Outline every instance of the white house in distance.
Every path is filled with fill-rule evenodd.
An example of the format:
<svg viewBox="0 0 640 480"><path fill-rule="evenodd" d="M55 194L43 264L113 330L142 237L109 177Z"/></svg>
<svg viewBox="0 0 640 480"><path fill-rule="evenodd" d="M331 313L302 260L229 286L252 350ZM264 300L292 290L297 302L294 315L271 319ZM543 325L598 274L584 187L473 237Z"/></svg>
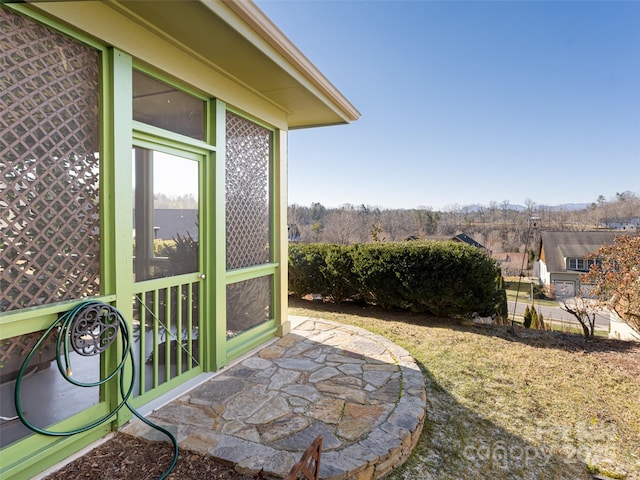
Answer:
<svg viewBox="0 0 640 480"><path fill-rule="evenodd" d="M581 292L588 293L589 285L582 284L580 280L581 275L588 272L592 261L586 260L587 256L602 246L613 243L616 236L623 232L605 231L579 232L541 232L540 238L537 248L538 261L534 263L534 276L538 277L542 285L554 293L556 297L563 298L572 297ZM640 341L640 332L635 330L611 311L610 318L609 337L624 340Z"/></svg>
<svg viewBox="0 0 640 480"><path fill-rule="evenodd" d="M541 232L539 242L537 246L537 260L534 265L534 275L540 279L540 283L546 288L555 293L556 297L573 297L587 286L581 285L580 276L588 272L591 262L586 260L587 256L602 246L613 243L615 236L620 234L619 232L603 231L592 231L588 232L574 231L561 231L552 232Z"/></svg>

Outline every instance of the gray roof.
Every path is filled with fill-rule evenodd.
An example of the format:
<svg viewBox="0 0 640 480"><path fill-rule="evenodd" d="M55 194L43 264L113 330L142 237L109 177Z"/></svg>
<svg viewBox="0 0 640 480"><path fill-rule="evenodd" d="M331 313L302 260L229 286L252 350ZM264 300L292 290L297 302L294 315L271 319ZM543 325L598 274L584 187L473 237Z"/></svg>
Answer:
<svg viewBox="0 0 640 480"><path fill-rule="evenodd" d="M190 235L194 240L198 240L198 209L154 209L154 221L153 225L155 229L154 235L156 239L172 240L176 238L178 234L183 237ZM135 208L132 213L135 220Z"/></svg>
<svg viewBox="0 0 640 480"><path fill-rule="evenodd" d="M538 252L539 254L544 249L544 260L548 271L553 272L562 272L566 271L566 265L565 258L584 258L588 255L594 252L603 245L612 244L616 235L621 233L598 231L588 232L570 231L565 232L541 232L540 242Z"/></svg>
<svg viewBox="0 0 640 480"><path fill-rule="evenodd" d="M463 233L461 233L452 238L453 241L457 241L461 242L466 243L477 248L483 249L486 250L486 249L483 245L476 241L474 239Z"/></svg>

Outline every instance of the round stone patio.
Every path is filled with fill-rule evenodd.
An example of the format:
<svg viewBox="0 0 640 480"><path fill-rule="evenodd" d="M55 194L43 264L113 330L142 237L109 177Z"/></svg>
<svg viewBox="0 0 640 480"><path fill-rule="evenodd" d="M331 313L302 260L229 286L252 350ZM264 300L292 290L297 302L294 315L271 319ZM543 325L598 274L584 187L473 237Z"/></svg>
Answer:
<svg viewBox="0 0 640 480"><path fill-rule="evenodd" d="M234 467L238 472L254 474L261 472L264 478L283 478L318 434L323 436L323 445L320 478L333 480L350 479L365 480L381 478L405 461L419 438L426 410L426 398L423 374L408 352L383 337L358 328L318 319L297 319L301 323L286 336L221 370L212 378L152 413L148 418L176 434L180 447L206 454ZM167 438L137 420L125 426L124 432L157 440Z"/></svg>

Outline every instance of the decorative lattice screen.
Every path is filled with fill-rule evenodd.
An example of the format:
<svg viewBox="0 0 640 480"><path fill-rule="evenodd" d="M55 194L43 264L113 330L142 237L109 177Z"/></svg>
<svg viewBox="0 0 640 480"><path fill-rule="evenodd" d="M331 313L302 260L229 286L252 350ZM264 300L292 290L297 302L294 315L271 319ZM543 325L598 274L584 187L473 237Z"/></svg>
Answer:
<svg viewBox="0 0 640 480"><path fill-rule="evenodd" d="M262 264L271 262L270 230L270 185L271 131L234 114L227 112L226 121L226 212L227 234L227 270Z"/></svg>
<svg viewBox="0 0 640 480"><path fill-rule="evenodd" d="M96 51L30 20L0 7L0 312L99 294L100 255L99 244L99 110L98 55Z"/></svg>

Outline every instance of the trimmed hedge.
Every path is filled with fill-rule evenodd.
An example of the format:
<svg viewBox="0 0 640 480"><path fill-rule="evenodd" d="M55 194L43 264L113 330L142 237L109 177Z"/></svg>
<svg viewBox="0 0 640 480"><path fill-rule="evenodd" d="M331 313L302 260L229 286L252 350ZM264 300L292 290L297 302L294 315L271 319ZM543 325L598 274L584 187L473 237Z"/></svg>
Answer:
<svg viewBox="0 0 640 480"><path fill-rule="evenodd" d="M350 299L361 300L388 308L398 308L418 312L429 312L439 316L467 317L477 314L483 316L497 315L502 316L506 310L506 295L501 287L501 273L494 260L478 248L457 242L403 242L399 243L375 243L346 246L327 244L295 244L289 246L289 291L299 297L313 293L319 294L337 303Z"/></svg>

